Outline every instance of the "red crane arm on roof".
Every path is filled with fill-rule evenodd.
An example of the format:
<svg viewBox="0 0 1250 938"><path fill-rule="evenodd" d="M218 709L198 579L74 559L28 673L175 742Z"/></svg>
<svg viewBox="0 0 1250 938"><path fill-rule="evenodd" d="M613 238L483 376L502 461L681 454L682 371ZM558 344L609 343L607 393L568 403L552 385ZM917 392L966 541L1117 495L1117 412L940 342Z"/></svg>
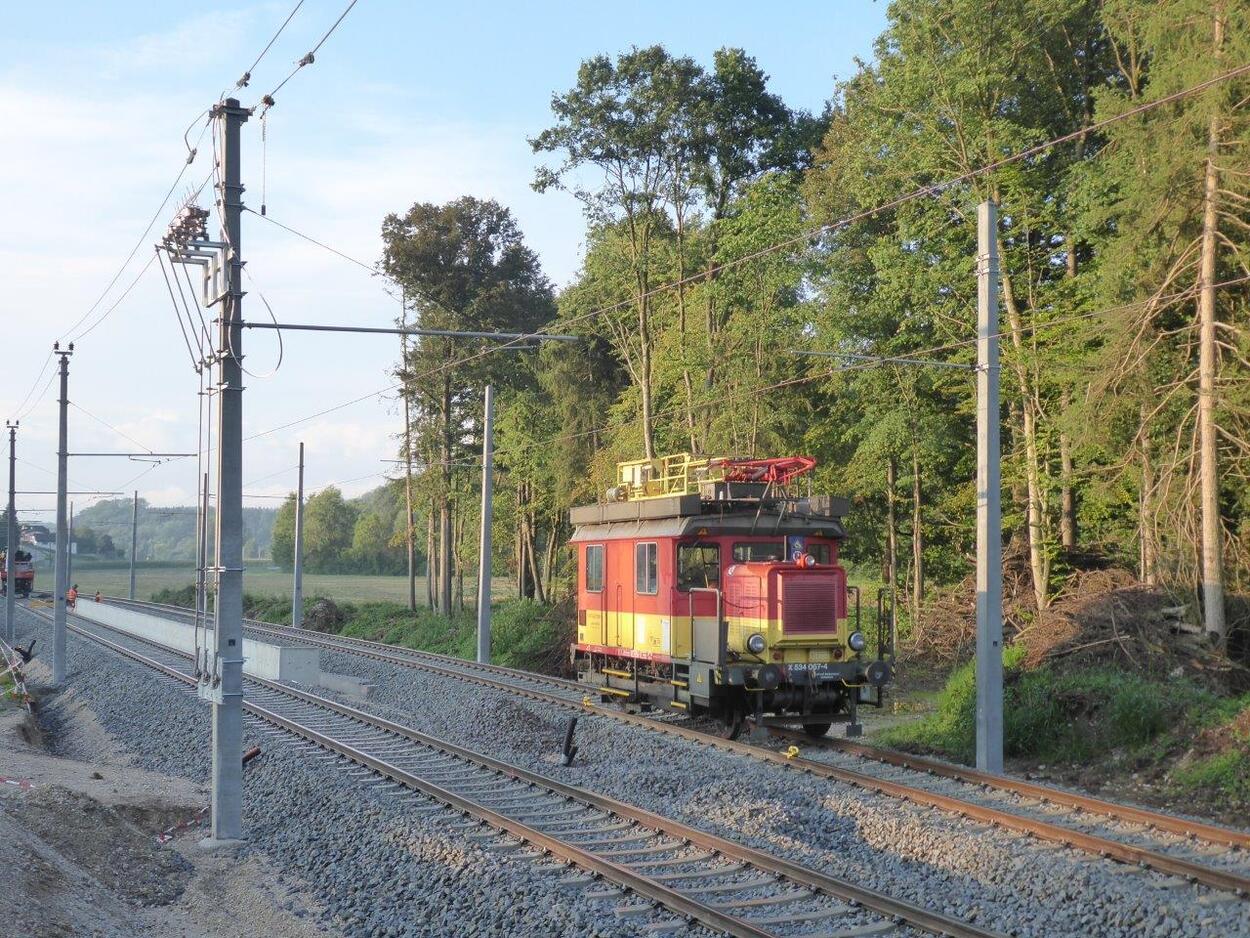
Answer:
<svg viewBox="0 0 1250 938"><path fill-rule="evenodd" d="M765 459L727 459L724 463L724 477L726 481L747 482L760 482L784 485L813 469L816 464L815 458L804 456L793 456Z"/></svg>

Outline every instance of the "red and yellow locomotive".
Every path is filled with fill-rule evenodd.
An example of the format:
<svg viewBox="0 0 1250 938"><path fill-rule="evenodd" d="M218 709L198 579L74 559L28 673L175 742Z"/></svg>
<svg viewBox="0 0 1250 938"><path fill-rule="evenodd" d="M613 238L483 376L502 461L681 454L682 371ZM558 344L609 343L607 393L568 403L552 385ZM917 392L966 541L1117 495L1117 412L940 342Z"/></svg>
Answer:
<svg viewBox="0 0 1250 938"><path fill-rule="evenodd" d="M880 706L892 669L878 615L877 656L866 656L868 642L860 627L860 597L838 562L838 545L846 537L841 521L848 507L846 499L796 494L792 482L815 465L807 456L781 459L697 458L681 454L618 465L618 478L605 503L575 508L571 513L578 560L578 627L571 653L579 680L629 708L675 710L719 719L727 736L736 737L748 716L758 725L801 725L812 735L824 735L834 722L846 722L848 735L858 735L857 707L861 702Z"/></svg>

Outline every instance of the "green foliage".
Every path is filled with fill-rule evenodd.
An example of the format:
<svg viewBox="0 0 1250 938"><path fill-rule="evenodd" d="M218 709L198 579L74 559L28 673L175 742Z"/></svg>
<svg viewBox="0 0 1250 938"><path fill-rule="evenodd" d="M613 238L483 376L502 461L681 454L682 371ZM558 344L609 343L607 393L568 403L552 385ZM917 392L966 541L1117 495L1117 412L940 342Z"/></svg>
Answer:
<svg viewBox="0 0 1250 938"><path fill-rule="evenodd" d="M1191 791L1214 792L1243 804L1250 804L1250 752L1245 748L1227 750L1179 767L1174 774L1174 779L1183 789Z"/></svg>
<svg viewBox="0 0 1250 938"><path fill-rule="evenodd" d="M418 203L404 213L388 215L383 221L383 270L402 286L405 318L414 309L423 327L463 331L538 333L555 315L553 290L510 212L496 202L466 196L443 205ZM439 521L445 516L453 523L445 544L440 527L438 557L455 582L472 559L471 533L477 510L477 460L480 453L485 386L494 385L498 399L507 400L536 386L532 357L526 354L480 355L490 343L423 335L401 345L405 426L400 454L419 466L413 481L414 512ZM392 558L360 542L355 552L358 562L368 566L392 566ZM379 534L396 515L395 509L377 512L380 523L368 522L373 532ZM402 543L407 533L407 519L392 529L391 545Z"/></svg>
<svg viewBox="0 0 1250 938"><path fill-rule="evenodd" d="M523 599L496 604L492 612L492 661L506 666L549 673L562 671L568 660L568 648L575 636L574 618L567 605L553 607Z"/></svg>
<svg viewBox="0 0 1250 938"><path fill-rule="evenodd" d="M271 560L282 569L289 570L293 568L294 556L296 501L295 494L291 493L276 512L272 532Z"/></svg>
<svg viewBox="0 0 1250 938"><path fill-rule="evenodd" d="M341 607L348 619L341 634L472 659L476 654L476 613L457 613L448 618L426 610L409 611L406 607L391 603L368 603ZM554 614L552 608L527 600L512 600L495 604L492 615L492 660L506 666L546 671L556 669L567 655L570 623Z"/></svg>
<svg viewBox="0 0 1250 938"><path fill-rule="evenodd" d="M1188 682L1176 681L1161 684L1129 672L1095 669L1062 673L1051 668L1027 670L1023 667L1024 649L1010 646L1004 650L1004 755L1051 761L1079 762L1116 749L1140 750L1177 728L1191 724L1218 703L1216 697ZM975 713L976 699L975 662L970 662L952 673L938 699L936 712L920 721L883 732L882 742L903 748L936 751L964 762L971 762L975 751Z"/></svg>
<svg viewBox="0 0 1250 938"><path fill-rule="evenodd" d="M1250 254L1250 82L1244 77L1104 128L1094 122L1191 86L1250 56L1250 13L1244 5L1193 0L1024 0L1003 6L964 0L895 0L872 56L837 86L819 118L790 109L744 49L718 49L707 63L654 45L589 57L552 100L550 121L529 142L540 160L535 188L570 193L586 210L585 249L579 274L557 297L507 208L469 195L444 204L418 203L383 220L383 270L402 285L403 315L435 328L532 332L560 318L585 341L516 355L477 355L478 346L431 336L401 342L405 454L416 463L412 519L396 483L353 503L330 491L310 499L306 547L309 570L403 570L405 534L448 511L452 580L473 566L483 387L492 381L497 394L496 563L512 568L520 593L557 601L569 584L567 508L598 497L618 460L685 449L706 455L811 453L820 461L814 485L854 499L843 557L863 569L886 569L887 543L896 539L895 589L913 597L905 623L923 622L926 589L959 580L969 571L975 518L973 384L967 370L880 361L881 357L968 366L973 360L977 203L990 198L1000 204L1004 533L1029 544L1032 582L1043 603L1086 548L1133 566L1154 550L1160 579L1186 585L1196 580L1195 303L1207 155L1218 154L1216 280L1239 278ZM1246 290L1218 290L1217 443L1226 552L1233 586L1250 581L1250 393ZM128 502L117 501L98 520L85 511L82 525L123 544ZM274 518L273 558L290 565L293 506L285 503ZM982 172L980 168L1062 135L1068 142ZM188 537L159 556L193 556ZM1073 519L1079 534L1066 551L1060 532ZM846 359L792 355L796 348L829 352ZM1215 14L1224 17L1225 39L1215 48Z"/></svg>
<svg viewBox="0 0 1250 938"><path fill-rule="evenodd" d="M156 507L140 497L137 534L137 560L168 563L195 561L197 511L194 506ZM129 498L100 500L75 513L75 539L82 554L96 554L106 560L129 555L133 501ZM269 556L275 509L246 507L243 511L244 541L252 547L247 557ZM210 548L214 529L214 511L209 511Z"/></svg>
<svg viewBox="0 0 1250 938"><path fill-rule="evenodd" d="M331 572L351 547L358 510L355 506L345 501L337 488L330 486L308 498L304 511L304 552L310 572Z"/></svg>
<svg viewBox="0 0 1250 938"><path fill-rule="evenodd" d="M476 616L472 613L455 613L449 618L425 609L411 611L405 606L395 603L367 603L358 605L348 604L340 607L348 619L340 634L466 658L475 658L476 640Z"/></svg>
<svg viewBox="0 0 1250 938"><path fill-rule="evenodd" d="M1250 806L1250 694L1237 698L1222 700L1202 714L1199 721L1204 731L1194 749L1173 772L1173 777L1182 789L1195 792L1216 793L1237 804Z"/></svg>
<svg viewBox="0 0 1250 938"><path fill-rule="evenodd" d="M182 587L165 587L153 593L150 597L151 602L179 606L194 609L197 589L193 583Z"/></svg>

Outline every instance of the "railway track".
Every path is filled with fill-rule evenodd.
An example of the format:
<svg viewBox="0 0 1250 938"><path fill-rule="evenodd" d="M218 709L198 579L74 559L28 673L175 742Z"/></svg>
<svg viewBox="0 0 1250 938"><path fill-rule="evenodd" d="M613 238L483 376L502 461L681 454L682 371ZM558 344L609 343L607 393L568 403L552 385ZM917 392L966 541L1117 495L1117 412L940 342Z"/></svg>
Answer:
<svg viewBox="0 0 1250 938"><path fill-rule="evenodd" d="M834 739L813 740L802 734L780 732L777 738L798 740L809 754L715 736L687 726L593 705L577 682L421 651L248 620L244 625L249 634L355 654L393 665L413 667L543 702L576 709L777 764L785 768L836 781L1123 863L1134 865L1245 897L1250 894L1250 834L1021 780ZM118 599L121 604L187 618L187 609Z"/></svg>
<svg viewBox="0 0 1250 938"><path fill-rule="evenodd" d="M873 935L901 936L919 931L956 938L1001 938L1000 934L915 905L669 819L616 799L563 783L326 698L276 682L247 677L244 707L248 714L421 794L493 830L480 836L502 851L525 847L579 867L584 873L565 882L601 890L595 882L603 879L624 891L617 916L655 917L657 905L668 915L643 930L659 935L696 922L719 933L747 938L855 938ZM176 681L193 693L191 656L96 623L68 624L70 631ZM46 622L52 617L31 611Z"/></svg>

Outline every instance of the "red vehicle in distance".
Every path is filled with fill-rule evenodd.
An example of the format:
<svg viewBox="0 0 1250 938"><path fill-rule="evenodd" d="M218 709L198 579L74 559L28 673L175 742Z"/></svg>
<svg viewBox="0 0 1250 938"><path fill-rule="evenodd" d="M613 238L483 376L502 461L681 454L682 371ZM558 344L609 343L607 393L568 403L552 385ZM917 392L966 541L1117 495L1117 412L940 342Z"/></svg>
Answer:
<svg viewBox="0 0 1250 938"><path fill-rule="evenodd" d="M14 554L13 563L16 596L29 597L32 591L35 575L33 559L30 552L17 549ZM0 596L8 592L6 554L5 550L0 550Z"/></svg>

